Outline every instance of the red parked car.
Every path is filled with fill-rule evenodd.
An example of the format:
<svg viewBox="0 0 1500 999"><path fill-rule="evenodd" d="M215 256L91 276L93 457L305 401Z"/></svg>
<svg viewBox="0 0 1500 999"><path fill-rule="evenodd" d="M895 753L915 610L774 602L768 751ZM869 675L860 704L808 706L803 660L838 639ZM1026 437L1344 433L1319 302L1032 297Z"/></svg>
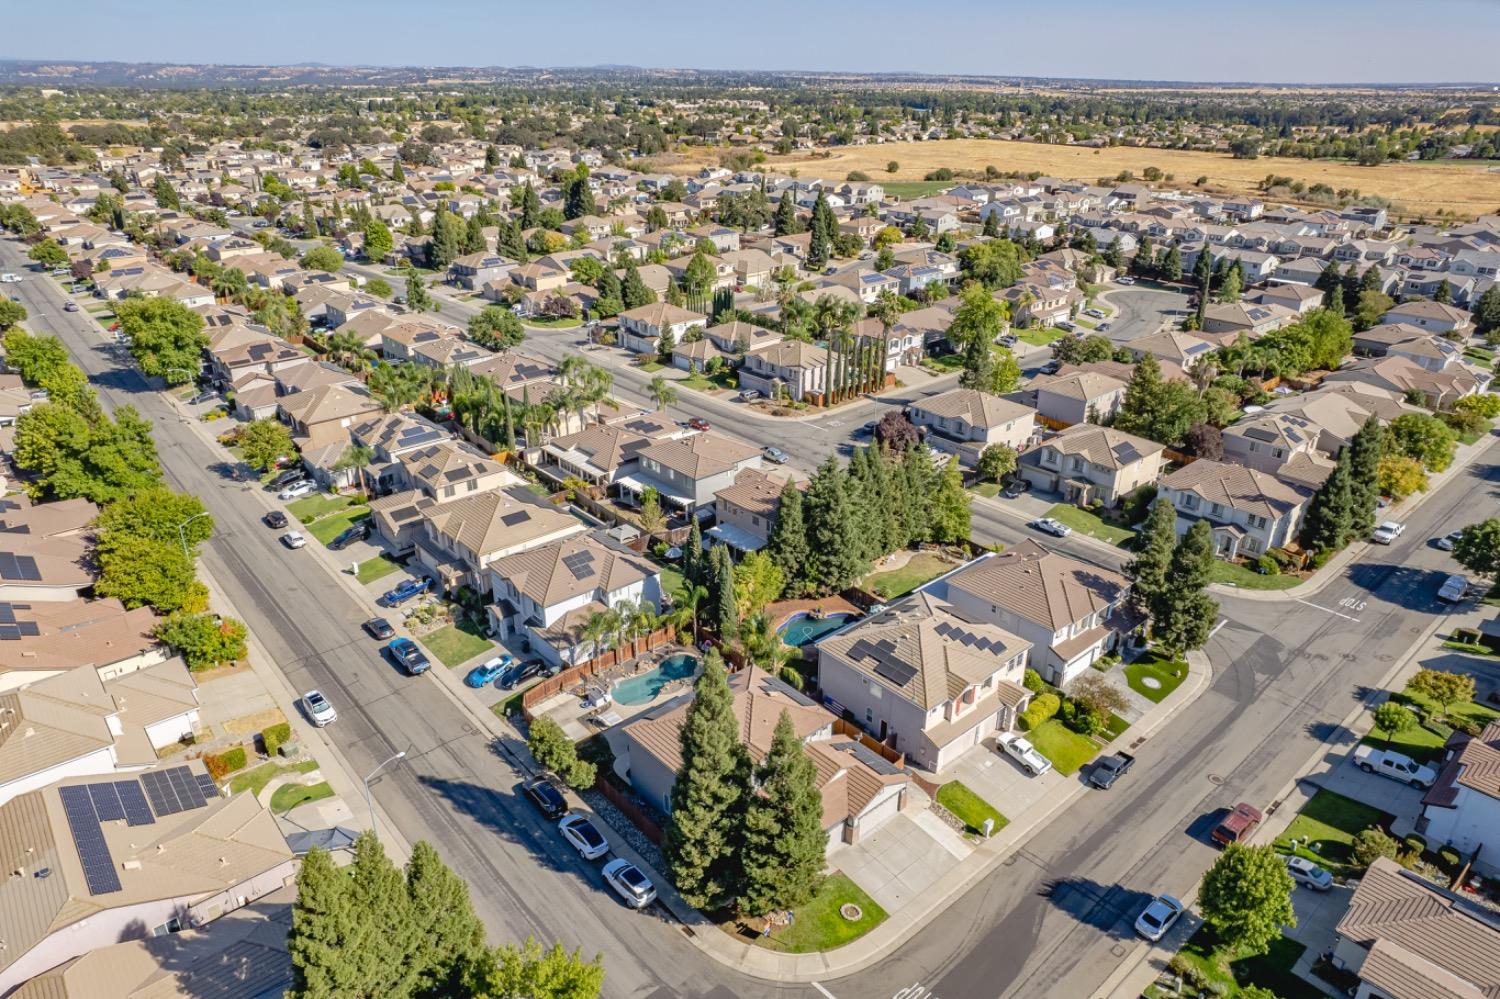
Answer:
<svg viewBox="0 0 1500 999"><path fill-rule="evenodd" d="M700 417L693 417L688 422L688 426L692 429L699 431L706 431L710 430L710 424L707 420Z"/></svg>

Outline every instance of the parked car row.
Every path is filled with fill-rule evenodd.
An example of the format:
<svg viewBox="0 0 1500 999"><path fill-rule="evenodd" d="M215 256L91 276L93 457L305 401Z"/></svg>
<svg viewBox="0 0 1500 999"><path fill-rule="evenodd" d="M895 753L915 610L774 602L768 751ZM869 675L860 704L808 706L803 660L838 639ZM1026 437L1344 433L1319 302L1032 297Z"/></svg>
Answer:
<svg viewBox="0 0 1500 999"><path fill-rule="evenodd" d="M560 784L554 776L543 774L522 784L522 792L545 818L556 821L560 836L586 860L596 860L606 857L611 849L609 843L592 819L585 815L568 811L568 802ZM657 893L650 879L634 864L623 858L615 858L604 865L601 872L605 882L632 909L642 909L655 900Z"/></svg>

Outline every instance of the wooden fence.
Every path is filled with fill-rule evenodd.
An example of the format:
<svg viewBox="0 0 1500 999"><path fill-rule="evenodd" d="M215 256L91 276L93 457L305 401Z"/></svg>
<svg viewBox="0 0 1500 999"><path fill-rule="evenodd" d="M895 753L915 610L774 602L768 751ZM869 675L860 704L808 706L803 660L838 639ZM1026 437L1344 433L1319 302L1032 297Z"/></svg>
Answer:
<svg viewBox="0 0 1500 999"><path fill-rule="evenodd" d="M533 719L531 708L582 681L588 679L628 661L636 656L653 650L676 639L675 629L668 627L636 639L621 649L612 649L590 660L566 670L554 677L545 679L526 690L522 696L522 709L527 722Z"/></svg>
<svg viewBox="0 0 1500 999"><path fill-rule="evenodd" d="M656 846L661 846L663 836L661 828L630 798L612 785L605 774L600 773L596 775L596 789L617 808Z"/></svg>
<svg viewBox="0 0 1500 999"><path fill-rule="evenodd" d="M867 748L881 756L898 768L904 769L904 754L899 751L876 740L857 725L842 718L835 718L833 729L835 734L843 735L856 740Z"/></svg>

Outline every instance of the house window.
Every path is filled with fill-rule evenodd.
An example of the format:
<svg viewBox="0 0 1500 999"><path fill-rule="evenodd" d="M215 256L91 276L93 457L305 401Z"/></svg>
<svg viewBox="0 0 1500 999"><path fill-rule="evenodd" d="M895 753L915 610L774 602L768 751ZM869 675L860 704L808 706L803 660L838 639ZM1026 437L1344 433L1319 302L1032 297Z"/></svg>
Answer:
<svg viewBox="0 0 1500 999"><path fill-rule="evenodd" d="M180 921L177 917L173 917L166 922L157 926L152 929L151 934L154 938L180 932L182 928Z"/></svg>
<svg viewBox="0 0 1500 999"><path fill-rule="evenodd" d="M1216 517L1222 515L1223 511L1223 507L1218 503L1212 503L1210 510L1211 515Z"/></svg>
<svg viewBox="0 0 1500 999"><path fill-rule="evenodd" d="M1196 510L1199 505L1199 498L1194 494L1183 494L1182 499L1182 504L1185 510Z"/></svg>
<svg viewBox="0 0 1500 999"><path fill-rule="evenodd" d="M1250 526L1257 529L1265 528L1267 520L1265 517L1257 515L1251 515L1248 519Z"/></svg>

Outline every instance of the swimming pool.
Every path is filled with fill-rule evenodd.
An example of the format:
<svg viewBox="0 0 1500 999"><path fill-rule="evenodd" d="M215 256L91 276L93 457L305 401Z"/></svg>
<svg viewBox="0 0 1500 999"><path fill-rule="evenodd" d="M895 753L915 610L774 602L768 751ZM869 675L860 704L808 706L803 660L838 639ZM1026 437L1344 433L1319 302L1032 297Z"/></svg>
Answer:
<svg viewBox="0 0 1500 999"><path fill-rule="evenodd" d="M805 645L841 628L858 616L854 614L844 613L831 614L821 618L812 618L806 612L793 615L778 629L778 633L786 644L794 647Z"/></svg>
<svg viewBox="0 0 1500 999"><path fill-rule="evenodd" d="M668 683L693 676L698 664L697 658L687 654L678 654L668 658L656 667L641 674L618 681L611 692L614 701L623 705L635 705L647 703L655 698Z"/></svg>

